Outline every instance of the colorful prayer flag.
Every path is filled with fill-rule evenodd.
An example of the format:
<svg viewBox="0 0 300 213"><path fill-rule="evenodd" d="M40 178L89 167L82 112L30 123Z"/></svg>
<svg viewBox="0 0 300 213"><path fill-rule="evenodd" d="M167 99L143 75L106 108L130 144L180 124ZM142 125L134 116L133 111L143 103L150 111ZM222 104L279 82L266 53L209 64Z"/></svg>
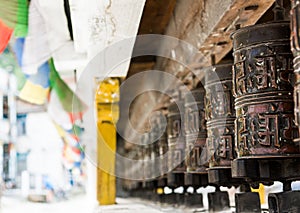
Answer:
<svg viewBox="0 0 300 213"><path fill-rule="evenodd" d="M40 105L44 104L48 96L50 83L49 79L50 75L50 69L48 63L49 62L45 62L40 66L39 65L38 70L36 74L30 75L26 75L27 80L23 88L19 91L19 96L21 99L34 104ZM19 66L22 67L23 63L23 58L22 60L25 39L23 38L17 38L15 42L14 49L14 50Z"/></svg>
<svg viewBox="0 0 300 213"><path fill-rule="evenodd" d="M17 82L17 89L20 90L24 87L26 81L26 77L25 76L22 72L12 51L11 52L9 48L6 48L0 56L0 68L4 70L8 73L14 74L16 76Z"/></svg>
<svg viewBox="0 0 300 213"><path fill-rule="evenodd" d="M28 4L29 6L28 0L8 0L10 1L4 0L0 0L0 6L1 4L0 11L0 18L9 28L14 29L14 33L15 37L24 37L27 35L28 27Z"/></svg>
<svg viewBox="0 0 300 213"><path fill-rule="evenodd" d="M6 47L11 37L13 30L14 29L9 28L4 22L0 20L0 53L2 53Z"/></svg>
<svg viewBox="0 0 300 213"><path fill-rule="evenodd" d="M56 70L52 58L49 63L50 65L51 72L50 73L50 77L51 87L56 93L62 105L64 110L69 113L70 113L72 118L80 118L82 113L86 110L87 107L80 99L70 88L61 78L57 71Z"/></svg>

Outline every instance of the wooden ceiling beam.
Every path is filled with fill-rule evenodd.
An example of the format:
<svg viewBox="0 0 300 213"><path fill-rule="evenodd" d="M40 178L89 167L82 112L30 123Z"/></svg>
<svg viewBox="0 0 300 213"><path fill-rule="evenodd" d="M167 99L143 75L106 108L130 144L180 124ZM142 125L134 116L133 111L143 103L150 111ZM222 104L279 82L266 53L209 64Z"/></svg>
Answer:
<svg viewBox="0 0 300 213"><path fill-rule="evenodd" d="M200 51L193 60L187 58L187 61L191 61L199 63L200 66L207 66L211 65L210 56L214 53L217 63L231 50L232 46L230 35L235 29L236 24L242 27L255 24L259 19L273 4L274 0L202 0L180 0L177 4L172 17L166 31L166 35L172 36L189 43ZM166 59L159 59L155 67L172 67L173 70L168 70L171 72L175 72L182 71L181 68L176 69L176 64L170 60ZM170 48L177 52L182 56L182 54L179 46L170 47L162 45L162 49L170 50Z"/></svg>

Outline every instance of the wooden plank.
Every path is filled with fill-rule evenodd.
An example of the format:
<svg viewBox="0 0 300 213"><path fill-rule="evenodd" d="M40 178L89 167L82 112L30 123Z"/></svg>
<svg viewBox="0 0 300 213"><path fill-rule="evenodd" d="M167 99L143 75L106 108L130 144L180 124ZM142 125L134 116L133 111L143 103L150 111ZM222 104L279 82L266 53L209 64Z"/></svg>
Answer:
<svg viewBox="0 0 300 213"><path fill-rule="evenodd" d="M145 4L145 5L140 25L139 29L138 34L163 34L166 27L169 22L170 18L171 18L172 12L176 4L176 0L147 0Z"/></svg>
<svg viewBox="0 0 300 213"><path fill-rule="evenodd" d="M213 54L216 56L216 62L220 61L231 49L232 47L230 36L234 29L235 25L240 24L241 27L255 24L260 17L271 7L275 0L266 0L262 1L256 0L215 0L197 1L185 0L178 3L168 27L166 31L166 35L174 36L193 45L200 50L200 54L195 56L193 62L199 62L199 66L206 66L211 64L210 55ZM173 70L167 70L167 71L177 73L180 66L169 60L164 59L157 62L156 67L172 67ZM180 48L177 46L172 48L176 51L180 53ZM163 49L170 49L170 47L162 46ZM182 16L183 13L193 15ZM192 8L186 5L188 4L193 5Z"/></svg>
<svg viewBox="0 0 300 213"><path fill-rule="evenodd" d="M142 62L135 63L131 63L127 77L129 77L139 72L152 70L154 66L155 62L153 61L149 61L151 62L146 62L142 63Z"/></svg>
<svg viewBox="0 0 300 213"><path fill-rule="evenodd" d="M232 46L230 35L235 29L235 26L238 25L241 27L249 26L255 24L260 17L271 7L275 0L269 0L263 1L253 0L249 1L245 0L241 1L242 0L236 0L222 18L217 24L214 29L209 35L205 41L200 49L201 51L205 50L207 54L214 54L216 57L216 62L218 62L231 50Z"/></svg>

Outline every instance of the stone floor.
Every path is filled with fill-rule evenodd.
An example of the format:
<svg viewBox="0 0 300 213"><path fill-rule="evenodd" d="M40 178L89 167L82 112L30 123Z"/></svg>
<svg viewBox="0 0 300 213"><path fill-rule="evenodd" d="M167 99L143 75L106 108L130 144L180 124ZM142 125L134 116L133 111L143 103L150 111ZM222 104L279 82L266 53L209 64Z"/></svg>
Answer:
<svg viewBox="0 0 300 213"><path fill-rule="evenodd" d="M138 212L149 213L154 213L167 212L143 203L136 203L123 199L117 199L118 204L109 206L98 206L90 202L85 196L81 195L71 198L67 200L63 201L48 203L38 203L27 201L26 199L14 196L9 196L5 195L1 200L1 204L0 213L19 213L23 212L38 213L115 213L113 212L124 213ZM174 209L171 210L174 212Z"/></svg>
<svg viewBox="0 0 300 213"><path fill-rule="evenodd" d="M97 206L89 201L86 196L82 195L75 196L67 200L62 201L58 201L50 203L39 203L31 202L15 193L6 193L1 200L1 204L0 213L19 213L23 212L38 213L70 213L74 212L75 213L89 212L94 213Z"/></svg>
<svg viewBox="0 0 300 213"><path fill-rule="evenodd" d="M208 212L204 209L193 209L180 206L160 205L149 201L145 201L137 199L131 199L117 198L117 204L108 206L98 206L95 202L91 202L85 194L77 195L63 201L57 201L50 203L39 203L31 202L26 199L15 193L6 193L2 198L0 212L3 213L19 213L23 212L38 213L116 213L140 213L138 212L147 213L169 213L167 212L177 213ZM233 211L227 211L230 213Z"/></svg>

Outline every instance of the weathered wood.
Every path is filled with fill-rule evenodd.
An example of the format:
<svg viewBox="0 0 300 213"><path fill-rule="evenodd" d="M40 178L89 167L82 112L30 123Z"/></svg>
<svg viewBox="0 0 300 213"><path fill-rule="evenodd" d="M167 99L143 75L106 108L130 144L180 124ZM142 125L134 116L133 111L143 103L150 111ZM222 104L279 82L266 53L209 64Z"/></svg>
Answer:
<svg viewBox="0 0 300 213"><path fill-rule="evenodd" d="M216 62L220 61L231 49L232 47L230 35L235 28L235 25L240 25L241 27L255 24L260 17L271 7L275 0L267 0L263 1L255 0L208 0L204 1L182 0L178 2L166 31L166 35L173 36L189 43L201 51L199 54L195 56L193 62L197 61L200 66L206 66L211 64L210 57L213 53L216 57ZM156 65L156 67L163 67L167 69L166 71L175 73L182 70L180 66L169 60L164 59L160 59ZM172 48L174 49L179 57L185 54L179 49L179 45ZM170 50L170 48L162 45L162 49ZM167 70L170 66L173 70ZM190 59L186 59L187 62L192 60Z"/></svg>
<svg viewBox="0 0 300 213"><path fill-rule="evenodd" d="M138 34L163 34L172 14L172 12L176 4L176 0L147 0L145 4L145 5L140 25L139 29Z"/></svg>
<svg viewBox="0 0 300 213"><path fill-rule="evenodd" d="M176 0L147 0L145 4L143 13L138 31L138 35L147 34L164 34L165 29L168 24L171 17L176 4ZM148 57L150 56L139 59L133 59L130 66L127 77L131 76L139 72L152 69L155 62L155 57ZM146 64L142 65L142 62Z"/></svg>
<svg viewBox="0 0 300 213"><path fill-rule="evenodd" d="M129 77L139 72L151 70L153 69L155 62L153 61L148 61L150 62L145 62L131 63L127 77Z"/></svg>

